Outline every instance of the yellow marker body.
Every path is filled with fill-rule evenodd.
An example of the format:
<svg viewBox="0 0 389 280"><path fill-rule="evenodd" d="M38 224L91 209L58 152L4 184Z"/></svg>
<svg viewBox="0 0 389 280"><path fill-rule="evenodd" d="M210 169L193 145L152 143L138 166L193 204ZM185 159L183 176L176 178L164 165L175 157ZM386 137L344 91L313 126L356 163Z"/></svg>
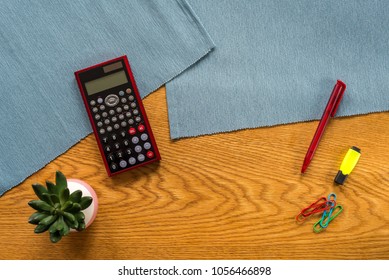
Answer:
<svg viewBox="0 0 389 280"><path fill-rule="evenodd" d="M361 153L359 148L353 146L353 147L349 149L343 160L341 164L340 169L334 180L335 182L339 184L343 184L348 175L350 174L356 165L360 157Z"/></svg>

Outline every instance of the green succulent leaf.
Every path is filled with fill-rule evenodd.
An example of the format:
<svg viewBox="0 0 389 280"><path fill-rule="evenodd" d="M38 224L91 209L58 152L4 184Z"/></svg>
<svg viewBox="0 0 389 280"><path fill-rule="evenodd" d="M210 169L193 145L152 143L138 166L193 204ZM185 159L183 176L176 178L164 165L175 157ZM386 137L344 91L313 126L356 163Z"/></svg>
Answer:
<svg viewBox="0 0 389 280"><path fill-rule="evenodd" d="M65 218L66 219L72 224L74 224L76 220L75 216L73 214L66 212L64 212L63 215Z"/></svg>
<svg viewBox="0 0 389 280"><path fill-rule="evenodd" d="M64 222L64 226L62 230L60 232L62 236L65 236L69 234L70 230L70 228L66 222Z"/></svg>
<svg viewBox="0 0 389 280"><path fill-rule="evenodd" d="M50 239L52 243L56 243L62 239L62 236L60 232L56 231L57 232L50 233Z"/></svg>
<svg viewBox="0 0 389 280"><path fill-rule="evenodd" d="M57 231L57 227L60 220L61 219L57 219L54 223L53 222L49 228L49 232L52 233L56 232Z"/></svg>
<svg viewBox="0 0 389 280"><path fill-rule="evenodd" d="M77 203L73 203L72 207L66 212L73 213L79 213L77 212L81 211L81 205Z"/></svg>
<svg viewBox="0 0 389 280"><path fill-rule="evenodd" d="M63 173L59 172L61 171L56 171L56 190L59 195L63 190L67 189L67 182L66 178Z"/></svg>
<svg viewBox="0 0 389 280"><path fill-rule="evenodd" d="M41 233L46 231L49 227L50 226L44 225L37 225L37 226L34 231L36 233Z"/></svg>
<svg viewBox="0 0 389 280"><path fill-rule="evenodd" d="M61 205L64 205L66 201L67 202L69 198L69 190L70 189L66 188L62 190L61 189L59 196L59 198Z"/></svg>
<svg viewBox="0 0 389 280"><path fill-rule="evenodd" d="M86 197L82 197L80 202L81 210L83 210L89 207L91 204L93 200L92 197L88 196L84 196Z"/></svg>
<svg viewBox="0 0 389 280"><path fill-rule="evenodd" d="M66 221L68 221L68 225L72 228L77 228L79 224L74 215L70 213L66 212L64 212L63 215Z"/></svg>
<svg viewBox="0 0 389 280"><path fill-rule="evenodd" d="M77 228L77 231L81 231L85 230L86 227L85 222L82 222L81 224L80 222Z"/></svg>
<svg viewBox="0 0 389 280"><path fill-rule="evenodd" d="M47 188L49 193L52 194L59 194L56 191L57 188L56 188L55 184L47 180L46 183Z"/></svg>
<svg viewBox="0 0 389 280"><path fill-rule="evenodd" d="M45 218L49 216L49 214L37 212L36 212L30 216L28 222L31 224L37 224L35 225L39 224L40 221Z"/></svg>
<svg viewBox="0 0 389 280"><path fill-rule="evenodd" d="M85 217L85 216L83 212L78 212L80 213L77 213L74 215L76 219L79 223L84 221Z"/></svg>
<svg viewBox="0 0 389 280"><path fill-rule="evenodd" d="M45 202L40 200L33 200L29 202L28 201L29 206L36 210L41 211L49 212L53 210L54 210L53 206L52 206Z"/></svg>
<svg viewBox="0 0 389 280"><path fill-rule="evenodd" d="M73 202L79 203L81 199L82 195L82 191L81 190L77 190L75 191L70 195L69 200L71 200Z"/></svg>
<svg viewBox="0 0 389 280"><path fill-rule="evenodd" d="M61 208L62 211L67 211L72 208L73 204L73 202L69 200L65 202Z"/></svg>
<svg viewBox="0 0 389 280"><path fill-rule="evenodd" d="M60 202L59 197L55 194L50 194L51 201L52 201L54 205L58 203L59 205Z"/></svg>
<svg viewBox="0 0 389 280"><path fill-rule="evenodd" d="M58 216L56 215L50 215L40 221L39 224L42 225L49 226L54 222L57 220Z"/></svg>
<svg viewBox="0 0 389 280"><path fill-rule="evenodd" d="M43 196L43 194L47 194L48 192L48 190L42 185L37 183L32 185L34 191L38 198L42 200L45 200Z"/></svg>
<svg viewBox="0 0 389 280"><path fill-rule="evenodd" d="M59 220L57 224L56 230L58 231L62 231L64 228L66 223L65 222L62 216L59 216L61 217L57 220Z"/></svg>
<svg viewBox="0 0 389 280"><path fill-rule="evenodd" d="M49 204L53 206L54 206L54 204L52 200L51 199L51 195L48 193L44 193L42 196L41 200L44 201Z"/></svg>

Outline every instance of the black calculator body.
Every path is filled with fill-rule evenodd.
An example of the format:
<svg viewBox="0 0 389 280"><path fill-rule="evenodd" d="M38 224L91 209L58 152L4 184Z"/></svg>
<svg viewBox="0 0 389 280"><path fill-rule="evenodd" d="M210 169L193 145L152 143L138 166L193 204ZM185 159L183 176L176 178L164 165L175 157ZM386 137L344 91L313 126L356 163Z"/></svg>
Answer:
<svg viewBox="0 0 389 280"><path fill-rule="evenodd" d="M75 74L90 121L108 174L110 176L160 160L161 158L144 108L129 64L126 56L122 56L75 72Z"/></svg>

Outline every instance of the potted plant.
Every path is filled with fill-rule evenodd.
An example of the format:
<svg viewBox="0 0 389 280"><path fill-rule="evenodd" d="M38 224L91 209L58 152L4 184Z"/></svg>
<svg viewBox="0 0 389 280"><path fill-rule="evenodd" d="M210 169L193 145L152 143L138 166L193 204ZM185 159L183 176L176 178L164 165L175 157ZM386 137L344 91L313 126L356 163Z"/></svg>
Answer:
<svg viewBox="0 0 389 280"><path fill-rule="evenodd" d="M28 222L32 224L37 225L34 231L36 233L41 233L48 230L50 234L50 240L55 243L61 240L63 236L67 235L72 231L83 231L93 222L96 216L98 206L96 193L89 185L82 181L75 179L67 179L60 171L56 171L56 184L46 180L47 188L42 185L37 183L32 185L33 189L39 200L32 200L27 204L37 211L30 216Z"/></svg>

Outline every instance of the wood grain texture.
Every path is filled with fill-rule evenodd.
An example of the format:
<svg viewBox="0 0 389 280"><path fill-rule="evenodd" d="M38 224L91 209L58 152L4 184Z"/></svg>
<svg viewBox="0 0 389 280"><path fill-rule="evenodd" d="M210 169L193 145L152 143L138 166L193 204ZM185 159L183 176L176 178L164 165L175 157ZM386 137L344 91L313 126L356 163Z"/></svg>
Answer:
<svg viewBox="0 0 389 280"><path fill-rule="evenodd" d="M331 120L314 158L305 175L300 174L301 164L317 125L317 121L249 130L171 141L169 137L168 120L164 87L145 99L144 103L162 156L161 162L130 171L111 178L107 177L94 137L90 135L54 161L0 198L0 249L1 259L389 259L389 181L388 176L389 148L389 113L381 113ZM84 180L94 187L99 197L99 212L93 225L84 232L72 234L57 244L51 244L47 234L33 234L33 226L26 222L33 210L26 205L34 196L31 183L53 180L55 170L61 170L67 177ZM344 210L330 225L326 231L319 234L312 233L312 225L319 217L311 219L300 225L295 223L295 217L301 209L322 195L326 196L331 192L335 192ZM343 187L335 186L333 180L344 155L351 145L361 147L362 155L358 164Z"/></svg>

